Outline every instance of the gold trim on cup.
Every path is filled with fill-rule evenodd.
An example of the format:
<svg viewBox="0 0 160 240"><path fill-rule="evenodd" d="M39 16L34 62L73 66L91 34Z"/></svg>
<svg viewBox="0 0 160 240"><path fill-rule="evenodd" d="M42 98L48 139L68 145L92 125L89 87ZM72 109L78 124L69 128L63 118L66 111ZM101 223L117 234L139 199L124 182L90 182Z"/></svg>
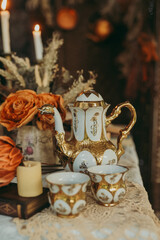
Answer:
<svg viewBox="0 0 160 240"><path fill-rule="evenodd" d="M120 165L97 165L99 166L95 166L88 168L88 173L91 179L91 190L94 197L98 203L104 206L113 206L118 204L124 197L126 193L126 186L124 176L125 173L129 170L128 167ZM124 168L124 171L120 172L110 173L101 173L91 170L93 168L98 168L102 167L103 169L103 166L106 167L108 166L109 168L112 167L114 168L116 166ZM111 176L115 176L114 177L112 180ZM118 177L119 175L119 179Z"/></svg>
<svg viewBox="0 0 160 240"><path fill-rule="evenodd" d="M71 174L85 175L84 176L86 180L82 180L82 182L78 183L65 183L59 184L58 181L58 177L56 181L52 181L47 179L49 175L45 178L49 186L49 201L51 205L51 208L56 212L57 216L65 218L72 218L78 216L79 214L85 206L86 204L86 191L87 185L90 180L89 176L83 173L63 172L52 173L55 175L64 174L68 175Z"/></svg>

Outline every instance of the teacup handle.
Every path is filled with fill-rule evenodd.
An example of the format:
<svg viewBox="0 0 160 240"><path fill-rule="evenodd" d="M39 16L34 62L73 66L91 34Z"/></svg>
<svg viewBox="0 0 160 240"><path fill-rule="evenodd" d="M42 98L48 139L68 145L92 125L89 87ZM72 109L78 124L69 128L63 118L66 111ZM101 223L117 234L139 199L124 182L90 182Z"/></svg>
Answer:
<svg viewBox="0 0 160 240"><path fill-rule="evenodd" d="M122 140L127 137L130 131L134 125L136 121L137 118L135 109L127 100L126 102L119 104L115 107L110 115L106 117L106 126L108 126L111 122L113 120L119 116L121 112L121 108L126 107L130 110L131 114L131 120L127 126L123 129L121 129L117 140L117 152L116 152L118 159L124 154L124 150L122 144Z"/></svg>

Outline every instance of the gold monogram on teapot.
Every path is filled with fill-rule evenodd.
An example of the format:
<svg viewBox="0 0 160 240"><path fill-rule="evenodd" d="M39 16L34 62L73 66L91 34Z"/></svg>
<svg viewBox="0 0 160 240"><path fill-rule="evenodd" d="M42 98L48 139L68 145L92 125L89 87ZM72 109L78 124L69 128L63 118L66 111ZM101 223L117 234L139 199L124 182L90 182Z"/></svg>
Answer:
<svg viewBox="0 0 160 240"><path fill-rule="evenodd" d="M72 122L73 136L70 141L65 141L65 134L61 117L57 109L50 105L45 105L40 108L41 114L52 114L55 120L55 135L57 142L57 151L61 161L64 167L68 170L78 172L85 172L87 168L92 166L104 164L116 164L119 159L124 152L122 144L122 140L127 137L130 131L134 125L136 121L136 112L133 106L129 102L125 102L120 104L115 107L110 115L106 117L106 113L110 105L105 103L101 95L92 90L88 91L84 91L77 97L75 102L69 105L70 110L72 114ZM131 119L129 124L123 129L121 129L117 140L117 148L107 137L106 128L112 121L120 115L122 107L127 107L131 113Z"/></svg>

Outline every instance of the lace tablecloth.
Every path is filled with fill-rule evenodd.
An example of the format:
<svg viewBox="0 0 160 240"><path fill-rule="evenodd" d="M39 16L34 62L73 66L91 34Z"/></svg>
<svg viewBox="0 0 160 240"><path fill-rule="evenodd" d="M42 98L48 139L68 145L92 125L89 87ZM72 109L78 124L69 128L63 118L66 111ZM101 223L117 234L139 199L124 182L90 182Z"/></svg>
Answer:
<svg viewBox="0 0 160 240"><path fill-rule="evenodd" d="M5 216L0 215L0 239L3 240L58 240L95 240L99 239L116 240L160 240L160 225L159 221L155 215L148 200L148 196L143 186L138 164L138 159L134 144L130 137L128 140L124 141L125 153L122 157L119 163L126 166L130 169L127 174L127 193L125 198L119 205L112 207L104 207L97 204L90 193L87 194L87 206L83 212L77 217L73 219L65 219L57 217L49 208L35 215L27 220L22 220L17 218L13 219Z"/></svg>
<svg viewBox="0 0 160 240"><path fill-rule="evenodd" d="M56 240L60 239L67 240L95 240L99 239L116 240L127 240L131 239L144 240L156 240L160 239L160 224L158 220L154 214L148 201L148 197L146 192L143 187L138 184L127 182L127 192L126 197L119 205L112 207L105 207L97 204L90 193L88 193L87 200L87 206L85 210L77 217L73 219L66 219L58 217L52 212L50 208L46 209L40 213L32 217L28 220L21 220L17 218L13 220L17 225L19 232L30 237L29 240L39 240L43 239Z"/></svg>

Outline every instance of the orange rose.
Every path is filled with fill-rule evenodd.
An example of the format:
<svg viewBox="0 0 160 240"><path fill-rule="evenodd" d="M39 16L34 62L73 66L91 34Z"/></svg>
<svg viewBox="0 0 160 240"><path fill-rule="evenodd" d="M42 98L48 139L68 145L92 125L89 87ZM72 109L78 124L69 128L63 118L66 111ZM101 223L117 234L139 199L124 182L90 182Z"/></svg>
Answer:
<svg viewBox="0 0 160 240"><path fill-rule="evenodd" d="M8 131L18 128L26 124L31 121L37 112L38 101L37 96L35 92L31 90L20 90L15 93L11 93L6 99L4 103L0 106L0 124L7 128Z"/></svg>
<svg viewBox="0 0 160 240"><path fill-rule="evenodd" d="M66 115L66 112L63 105L63 98L59 95L55 95L51 93L42 93L37 95L39 100L39 107L41 107L46 104L50 104L56 107L58 110L62 118L62 120L64 120ZM37 122L36 120L37 125L40 130L52 129L53 128L54 120L53 116L48 114L46 115L41 115L40 111L37 115Z"/></svg>
<svg viewBox="0 0 160 240"><path fill-rule="evenodd" d="M15 176L16 174L16 170L17 166L21 163L21 161L23 158L23 156L18 148L16 148L14 141L10 138L6 136L0 136L0 187L7 185L8 185Z"/></svg>

